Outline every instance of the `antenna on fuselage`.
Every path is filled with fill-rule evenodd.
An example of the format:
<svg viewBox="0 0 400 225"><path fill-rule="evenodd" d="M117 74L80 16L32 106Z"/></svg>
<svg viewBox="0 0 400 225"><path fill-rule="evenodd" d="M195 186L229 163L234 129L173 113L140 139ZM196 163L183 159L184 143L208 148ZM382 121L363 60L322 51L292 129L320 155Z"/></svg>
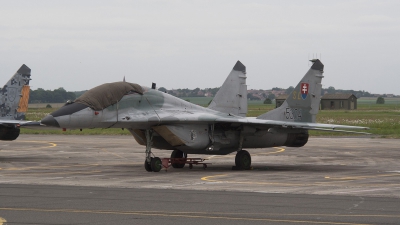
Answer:
<svg viewBox="0 0 400 225"><path fill-rule="evenodd" d="M152 83L152 87L150 88L155 89L156 89L156 83Z"/></svg>
<svg viewBox="0 0 400 225"><path fill-rule="evenodd" d="M123 82L127 82L125 80L125 75L123 78Z"/></svg>

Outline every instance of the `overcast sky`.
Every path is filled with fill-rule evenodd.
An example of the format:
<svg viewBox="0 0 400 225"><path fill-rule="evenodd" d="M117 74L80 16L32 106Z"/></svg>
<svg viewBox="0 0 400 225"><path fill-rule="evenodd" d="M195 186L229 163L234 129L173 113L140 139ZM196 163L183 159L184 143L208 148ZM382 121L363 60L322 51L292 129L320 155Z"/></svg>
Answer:
<svg viewBox="0 0 400 225"><path fill-rule="evenodd" d="M32 69L32 89L42 88L51 90L62 87L69 91L86 90L103 83L121 81L125 75L127 81L150 87L152 82L167 89L220 87L238 59L247 67L247 79L248 89L264 89L295 86L310 67L308 60L318 54L325 67L323 87L333 86L337 89L365 90L374 93L400 94L400 1L364 1L360 0L330 1L233 1L205 1L174 0L160 1L70 1L36 1L2 0L0 4L0 85L4 84L23 63Z"/></svg>

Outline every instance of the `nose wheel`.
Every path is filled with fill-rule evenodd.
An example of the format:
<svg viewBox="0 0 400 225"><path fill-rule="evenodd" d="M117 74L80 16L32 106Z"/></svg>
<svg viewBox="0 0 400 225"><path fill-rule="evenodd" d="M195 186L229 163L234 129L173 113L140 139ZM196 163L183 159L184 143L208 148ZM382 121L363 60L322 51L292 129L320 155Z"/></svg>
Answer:
<svg viewBox="0 0 400 225"><path fill-rule="evenodd" d="M153 171L151 167L151 163L147 162L147 158L144 163L145 170L149 172L152 172Z"/></svg>
<svg viewBox="0 0 400 225"><path fill-rule="evenodd" d="M146 141L146 158L144 164L145 170L149 172L158 172L160 171L162 167L162 163L160 158L158 157L151 157L152 153L151 151L153 135L153 130L147 130L145 131Z"/></svg>

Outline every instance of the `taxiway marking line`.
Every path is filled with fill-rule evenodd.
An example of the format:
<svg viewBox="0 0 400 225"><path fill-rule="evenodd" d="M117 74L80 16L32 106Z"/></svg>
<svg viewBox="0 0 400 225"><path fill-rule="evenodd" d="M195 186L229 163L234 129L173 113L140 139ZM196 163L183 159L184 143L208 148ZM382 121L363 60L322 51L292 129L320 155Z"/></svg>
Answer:
<svg viewBox="0 0 400 225"><path fill-rule="evenodd" d="M19 142L23 142L27 143L31 142L36 143L43 143L48 144L51 146L47 146L35 148L25 148L22 150L33 150L31 149L36 150L41 149L52 148L57 146L57 144L51 142L43 141L16 141Z"/></svg>
<svg viewBox="0 0 400 225"><path fill-rule="evenodd" d="M297 220L284 219L256 218L237 217L215 216L191 215L184 214L171 212L154 212L148 211L144 212L138 211L115 211L93 210L89 210L67 209L51 209L29 208L0 208L0 210L15 211L22 211L45 212L49 212L72 213L81 213L102 214L125 215L136 215L149 216L170 217L193 218L213 219L228 220L256 221L276 222L289 223L294 223L299 224L297 223L310 224L323 224L346 225L369 225L371 224L366 224L346 222L317 221Z"/></svg>
<svg viewBox="0 0 400 225"><path fill-rule="evenodd" d="M339 178L325 177L325 179L334 180L359 180L371 178L381 177L385 177L400 176L400 174L396 174L394 173L392 174L383 174L377 175L365 176L361 176L345 177Z"/></svg>
<svg viewBox="0 0 400 225"><path fill-rule="evenodd" d="M285 151L287 149L278 147L272 147L279 150L274 152L260 153L254 155L266 155L280 153Z"/></svg>
<svg viewBox="0 0 400 225"><path fill-rule="evenodd" d="M305 184L299 183L291 183L271 182L261 182L245 181L241 181L219 180L216 178L228 176L232 174L217 174L219 175L208 176L202 177L201 180L209 182L222 183L244 184L268 185L272 185L293 186L305 186L303 187L312 186L331 186L336 184L337 183L347 182L351 180L324 182L313 182ZM384 186L386 187L395 186L399 186L399 184L360 184L354 183L352 187L380 187Z"/></svg>
<svg viewBox="0 0 400 225"><path fill-rule="evenodd" d="M1 170L6 171L20 171L24 170L41 169L48 169L63 168L80 167L91 167L98 166L101 164L85 164L81 165L77 165L59 166L45 166L31 167L15 168L17 167L8 168L4 168Z"/></svg>
<svg viewBox="0 0 400 225"><path fill-rule="evenodd" d="M7 222L4 218L0 217L0 225L4 225L2 224Z"/></svg>
<svg viewBox="0 0 400 225"><path fill-rule="evenodd" d="M47 172L49 173L44 172L40 173L34 173L18 174L19 176L23 176L40 175L63 175L80 174L85 174L100 173L104 171L96 170L94 171L85 171L67 172ZM1 175L11 176L15 176L15 174L3 174Z"/></svg>
<svg viewBox="0 0 400 225"><path fill-rule="evenodd" d="M266 185L264 184L276 185L295 186L309 186L314 184L306 184L302 185L297 183L288 183L270 182L260 182L242 181L224 181L213 179L211 178L222 177L229 175L227 174L218 174L220 175L217 175L202 177L201 180L211 182L227 183L244 184L253 184Z"/></svg>
<svg viewBox="0 0 400 225"><path fill-rule="evenodd" d="M105 149L102 148L101 150L105 152L116 156L120 158L128 160L127 158L119 155L115 153L110 152Z"/></svg>
<svg viewBox="0 0 400 225"><path fill-rule="evenodd" d="M286 150L286 149L278 147L272 147L279 150L278 151L263 153L254 153L251 155L266 155L280 153ZM212 159L213 158L220 158L229 157L233 157L233 155L229 155L229 154L227 155L213 155L206 158L208 160Z"/></svg>
<svg viewBox="0 0 400 225"><path fill-rule="evenodd" d="M58 166L46 166L30 167L16 168L18 167L4 168L0 168L0 170L5 171L22 171L38 169L50 169L65 168L82 167L86 167L91 168L91 167L110 166L116 166L123 165L120 163L113 163L109 164L86 164L76 165ZM140 163L131 163L128 165L143 165Z"/></svg>

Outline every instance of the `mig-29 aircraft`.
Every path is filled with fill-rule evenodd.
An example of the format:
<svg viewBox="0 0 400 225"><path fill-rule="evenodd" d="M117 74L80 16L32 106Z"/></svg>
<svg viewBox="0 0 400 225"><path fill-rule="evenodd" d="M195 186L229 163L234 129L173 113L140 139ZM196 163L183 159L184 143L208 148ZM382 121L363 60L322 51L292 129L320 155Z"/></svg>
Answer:
<svg viewBox="0 0 400 225"><path fill-rule="evenodd" d="M20 125L33 124L31 121L25 121L25 112L27 112L30 89L29 83L31 74L31 69L24 64L23 64L0 91L0 140L4 140L8 141L15 140L19 136L20 132Z"/></svg>
<svg viewBox="0 0 400 225"><path fill-rule="evenodd" d="M286 100L280 107L256 117L246 117L247 106L246 68L239 60L207 108L202 107L157 90L132 83L124 82L107 83L96 87L88 91L74 101L70 102L41 120L43 124L64 129L103 128L127 128L139 144L146 146L146 157L144 165L146 170L157 172L161 170L161 159L157 157L152 157L151 148L173 150L170 158L186 158L188 154L224 155L236 152L235 164L237 169L249 169L251 165L251 156L245 149L275 147L279 146L300 147L306 144L309 136L308 130L336 131L362 133L336 129L369 129L364 127L315 123L320 103L323 73L324 66L317 58L311 67ZM173 168L182 168L184 164L172 163Z"/></svg>

